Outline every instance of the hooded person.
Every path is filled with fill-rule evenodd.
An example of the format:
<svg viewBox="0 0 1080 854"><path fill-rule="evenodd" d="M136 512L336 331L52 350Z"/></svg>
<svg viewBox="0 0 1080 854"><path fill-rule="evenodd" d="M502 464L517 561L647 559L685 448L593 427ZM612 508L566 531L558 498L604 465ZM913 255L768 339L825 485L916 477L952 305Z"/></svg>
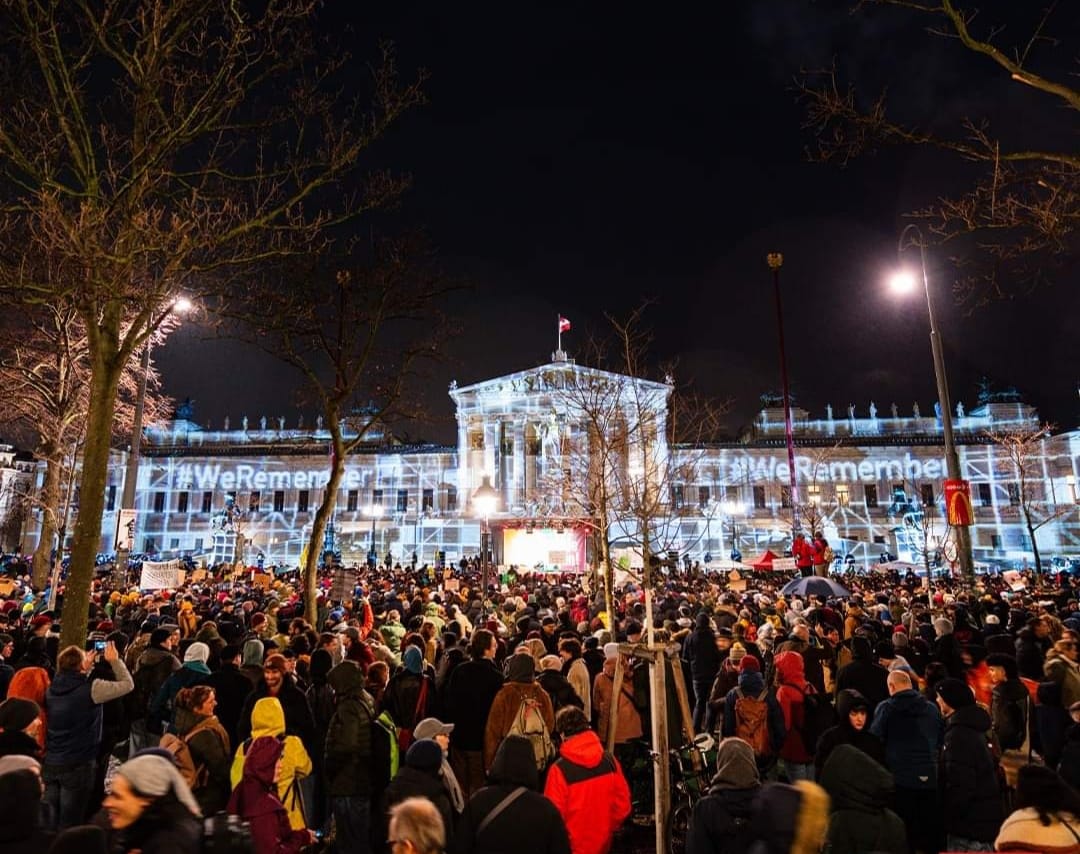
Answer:
<svg viewBox="0 0 1080 854"><path fill-rule="evenodd" d="M389 713L398 729L408 734L402 738L402 745L407 749L416 723L435 712L436 700L436 688L433 676L425 670L423 652L411 643L402 653L402 668L390 678L383 695L382 708Z"/></svg>
<svg viewBox="0 0 1080 854"><path fill-rule="evenodd" d="M239 744L234 757L230 774L230 781L234 789L242 780L246 749L255 739L268 736L282 741L283 749L277 781L278 796L288 811L291 826L295 829L303 829L305 824L299 787L299 780L312 772L312 762L300 739L296 735L285 735L285 716L280 702L275 698L265 697L256 701L251 712L251 737Z"/></svg>
<svg viewBox="0 0 1080 854"><path fill-rule="evenodd" d="M517 854L570 854L571 850L568 834L559 811L551 801L539 792L539 778L531 743L523 736L509 735L500 743L488 776L489 784L475 792L469 800L457 826L450 854L499 854L512 850Z"/></svg>
<svg viewBox="0 0 1080 854"><path fill-rule="evenodd" d="M751 832L755 840L754 854L818 854L821 850L828 831L829 796L820 785L801 779L792 785L773 783L763 787L757 799Z"/></svg>
<svg viewBox="0 0 1080 854"><path fill-rule="evenodd" d="M193 642L186 649L182 666L177 670L170 674L156 694L150 705L148 719L157 724L162 732L176 732L173 722L175 712L175 699L180 690L207 682L211 674L207 663L210 653L209 646L200 642Z"/></svg>
<svg viewBox="0 0 1080 854"><path fill-rule="evenodd" d="M11 755L25 755L38 760L42 759L42 750L36 738L40 725L41 709L34 701L13 697L0 702L0 757Z"/></svg>
<svg viewBox="0 0 1080 854"><path fill-rule="evenodd" d="M118 835L120 851L136 851L158 854L184 854L200 849L203 827L197 802L173 762L159 755L139 754L120 766L113 780L112 789L103 804L112 830Z"/></svg>
<svg viewBox="0 0 1080 854"><path fill-rule="evenodd" d="M813 745L808 743L809 739L806 732L806 708L805 697L809 686L805 678L802 656L796 652L784 652L777 655L774 661L777 682L776 697L783 713L786 733L779 755L790 780L803 779L812 779Z"/></svg>
<svg viewBox="0 0 1080 854"><path fill-rule="evenodd" d="M275 738L265 736L253 739L245 757L242 778L229 799L228 812L248 823L255 851L271 854L299 854L302 848L312 841L312 835L305 829L295 829L291 827L287 811L276 794L275 773L283 752L283 745Z"/></svg>
<svg viewBox="0 0 1080 854"><path fill-rule="evenodd" d="M50 844L53 836L42 827L42 787L39 763L33 758L23 755L11 755L0 759L0 850L7 854L41 854Z"/></svg>
<svg viewBox="0 0 1080 854"><path fill-rule="evenodd" d="M333 666L333 660L329 652L323 649L318 649L311 655L310 668L311 685L307 688L305 695L312 714L315 729L314 744L310 755L313 763L315 787L315 801L311 806L313 815L308 817L314 827L323 827L326 811L325 776L322 771L328 727L335 710L334 690L330 685L327 678Z"/></svg>
<svg viewBox="0 0 1080 854"><path fill-rule="evenodd" d="M871 851L877 854L905 854L908 850L905 827L901 818L889 808L893 797L893 778L887 769L853 744L839 744L831 751L818 780L830 797L830 813L827 847L830 854L860 854Z"/></svg>
<svg viewBox="0 0 1080 854"><path fill-rule="evenodd" d="M393 806L413 797L425 798L433 803L440 813L448 840L452 840L452 831L454 827L454 815L449 796L439 774L443 759L442 749L433 739L420 739L413 742L405 754L404 761L398 772L385 791L380 815L385 817ZM383 835L376 838L387 838Z"/></svg>
<svg viewBox="0 0 1080 854"><path fill-rule="evenodd" d="M323 783L331 812L336 821L338 842L341 851L364 850L371 830L372 802L389 782L389 762L380 761L373 736L381 731L374 725L375 711L374 700L365 688L366 677L359 665L351 661L344 661L329 671L327 680L336 697L336 705L326 731L324 756L322 764L325 779Z"/></svg>
<svg viewBox="0 0 1080 854"><path fill-rule="evenodd" d="M818 739L814 762L818 778L830 754L836 747L845 744L853 746L869 756L881 765L885 765L885 751L882 742L870 732L870 713L868 701L855 689L844 689L838 693L836 704L837 724L824 731Z"/></svg>
<svg viewBox="0 0 1080 854"><path fill-rule="evenodd" d="M262 679L263 671L264 645L262 641L256 638L252 638L245 641L242 648L240 672L244 674L251 682L253 687L257 687Z"/></svg>
<svg viewBox="0 0 1080 854"><path fill-rule="evenodd" d="M686 840L686 854L743 854L748 851L753 841L751 830L754 802L762 787L754 751L748 743L738 738L727 738L720 742L717 754L717 770L711 781L708 793L695 804Z"/></svg>
<svg viewBox="0 0 1080 854"><path fill-rule="evenodd" d="M887 683L888 671L877 663L873 656L873 647L867 639L857 636L850 641L852 657L851 662L841 667L836 676L836 689L838 693L846 688L858 691L867 701L871 715L878 705L889 697Z"/></svg>
<svg viewBox="0 0 1080 854"><path fill-rule="evenodd" d="M489 770L499 745L514 725L525 702L534 703L541 716L549 738L554 729L554 711L548 693L535 681L534 660L529 653L518 653L507 658L507 679L496 695L487 719L484 738L484 766Z"/></svg>

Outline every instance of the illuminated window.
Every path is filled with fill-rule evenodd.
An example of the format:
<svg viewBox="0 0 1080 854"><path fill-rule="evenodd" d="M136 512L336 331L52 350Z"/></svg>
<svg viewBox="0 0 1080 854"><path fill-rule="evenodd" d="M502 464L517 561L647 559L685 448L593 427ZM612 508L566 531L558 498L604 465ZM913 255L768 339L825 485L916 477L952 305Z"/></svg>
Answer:
<svg viewBox="0 0 1080 854"><path fill-rule="evenodd" d="M260 497L260 492L256 491L251 491L249 498L249 513L259 513Z"/></svg>
<svg viewBox="0 0 1080 854"><path fill-rule="evenodd" d="M283 490L275 490L273 497L273 511L276 513L284 513L285 493Z"/></svg>
<svg viewBox="0 0 1080 854"><path fill-rule="evenodd" d="M992 489L991 484L987 483L976 483L978 498L981 506L988 507L992 505Z"/></svg>
<svg viewBox="0 0 1080 854"><path fill-rule="evenodd" d="M407 512L408 506L408 491L400 488L397 492L396 510L400 513L404 513Z"/></svg>
<svg viewBox="0 0 1080 854"><path fill-rule="evenodd" d="M683 507L684 501L684 487L681 485L672 485L670 491L670 501L673 509L679 509Z"/></svg>
<svg viewBox="0 0 1080 854"><path fill-rule="evenodd" d="M879 507L877 486L874 484L866 484L864 487L864 495L865 503L867 508L875 508Z"/></svg>
<svg viewBox="0 0 1080 854"><path fill-rule="evenodd" d="M383 489L374 489L372 493L372 501L373 505L381 507L383 504Z"/></svg>
<svg viewBox="0 0 1080 854"><path fill-rule="evenodd" d="M483 450L485 446L484 441L484 435L482 430L469 431L468 437L470 450Z"/></svg>
<svg viewBox="0 0 1080 854"><path fill-rule="evenodd" d="M429 488L427 489L423 489L422 494L422 511L426 512L432 510L434 505L434 490Z"/></svg>
<svg viewBox="0 0 1080 854"><path fill-rule="evenodd" d="M850 502L849 484L836 484L836 494L837 504L840 506L848 506Z"/></svg>
<svg viewBox="0 0 1080 854"><path fill-rule="evenodd" d="M455 512L458 508L458 497L456 487L452 486L447 486L446 505L446 510L449 512Z"/></svg>
<svg viewBox="0 0 1080 854"><path fill-rule="evenodd" d="M1021 500L1019 484L1015 482L1006 483L1007 492L1010 505L1015 506L1019 504Z"/></svg>
<svg viewBox="0 0 1080 854"><path fill-rule="evenodd" d="M201 510L202 514L208 514L212 512L212 508L213 492L209 491L204 491L202 495Z"/></svg>
<svg viewBox="0 0 1080 854"><path fill-rule="evenodd" d="M346 498L346 510L349 512L356 512L358 509L358 490L348 490Z"/></svg>
<svg viewBox="0 0 1080 854"><path fill-rule="evenodd" d="M767 509L765 486L753 486L753 504L756 509Z"/></svg>
<svg viewBox="0 0 1080 854"><path fill-rule="evenodd" d="M301 513L305 513L309 511L310 494L310 490L299 490L298 492L297 511Z"/></svg>
<svg viewBox="0 0 1080 854"><path fill-rule="evenodd" d="M781 486L781 508L792 508L792 498L791 491L789 486Z"/></svg>
<svg viewBox="0 0 1080 854"><path fill-rule="evenodd" d="M189 509L189 493L186 491L181 491L178 495L177 513L187 513Z"/></svg>
<svg viewBox="0 0 1080 854"><path fill-rule="evenodd" d="M808 499L811 504L817 505L821 503L822 497L822 491L820 485L815 483L808 486Z"/></svg>
<svg viewBox="0 0 1080 854"><path fill-rule="evenodd" d="M153 512L158 513L164 512L165 508L165 503L166 493L163 491L158 491L154 493L153 504Z"/></svg>
<svg viewBox="0 0 1080 854"><path fill-rule="evenodd" d="M115 485L111 485L107 488L106 499L106 511L113 511L115 508L115 501L117 489Z"/></svg>

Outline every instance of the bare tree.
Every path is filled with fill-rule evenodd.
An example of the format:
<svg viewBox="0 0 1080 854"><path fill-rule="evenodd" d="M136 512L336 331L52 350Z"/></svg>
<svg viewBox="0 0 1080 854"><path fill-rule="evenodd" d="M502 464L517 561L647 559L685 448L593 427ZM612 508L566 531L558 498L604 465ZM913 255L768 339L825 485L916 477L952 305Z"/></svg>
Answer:
<svg viewBox="0 0 1080 854"><path fill-rule="evenodd" d="M1037 540L1037 531L1046 524L1070 512L1072 506L1060 507L1047 498L1044 490L1046 457L1044 443L1052 435L1053 425L1044 424L1034 428L1029 427L1010 430L987 431L987 435L1002 454L1006 475L1016 479L1009 482L1010 500L1017 503L1030 540L1036 572L1041 572L1041 558Z"/></svg>
<svg viewBox="0 0 1080 854"><path fill-rule="evenodd" d="M8 57L0 87L0 170L5 218L0 221L0 241L10 249L0 260L0 290L29 304L69 301L86 328L90 379L80 494L62 634L64 644L84 642L90 587L99 538L115 405L124 368L169 315L169 309L182 293L210 300L223 283L251 275L252 268L274 257L320 251L328 229L395 196L402 183L384 174L343 187L343 180L356 176L362 154L420 95L419 83L400 85L389 53L374 69L369 95L357 95L348 55L318 42L313 24L318 0L274 0L251 7L226 0L146 0L134 4L79 0L68 3L13 0L0 6L0 28ZM36 278L44 257L61 275Z"/></svg>
<svg viewBox="0 0 1080 854"><path fill-rule="evenodd" d="M316 623L318 570L322 557L322 541L335 508L347 456L379 430L399 419L415 420L420 414L416 394L422 361L434 357L445 328L436 305L448 288L420 240L413 236L379 239L369 246L355 245L348 257L328 256L314 269L298 272L293 265L277 286L261 290L256 301L237 299L236 306L243 306L244 327L237 331L298 371L304 380L302 395L320 411L331 442L328 479L314 518L302 573L307 620Z"/></svg>
<svg viewBox="0 0 1080 854"><path fill-rule="evenodd" d="M986 116L967 116L950 126L934 115L935 129L898 118L885 92L870 98L842 80L835 66L801 73L794 84L806 110L805 124L815 135L811 158L841 164L880 145L931 147L954 159L974 166L968 188L939 198L910 213L942 244L957 244L951 259L956 271L954 285L958 299L972 306L1049 280L1077 248L1077 224L1080 219L1080 154L1066 142L1070 132L1064 126L1058 141L1034 137L1027 127L1040 127L1035 121L1022 128L1011 122L995 127ZM1050 27L1073 9L1068 3L1010 4L1008 27L963 0L858 0L852 4L854 13L865 13L866 7L895 7L925 27L929 34L949 39L981 61L987 80L1003 80L1030 113L1046 108L1062 107L1051 120L1059 122L1078 115L1080 95L1072 68L1077 58L1060 56L1066 42L1053 36ZM1024 18L1026 29L1015 25Z"/></svg>

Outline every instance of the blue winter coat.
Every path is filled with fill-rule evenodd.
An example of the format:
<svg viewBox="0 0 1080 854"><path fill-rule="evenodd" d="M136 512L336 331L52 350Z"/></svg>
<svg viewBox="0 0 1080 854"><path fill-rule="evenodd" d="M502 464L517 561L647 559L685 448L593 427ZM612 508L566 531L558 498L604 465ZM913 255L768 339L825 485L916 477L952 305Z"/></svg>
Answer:
<svg viewBox="0 0 1080 854"><path fill-rule="evenodd" d="M912 688L898 692L877 706L870 729L884 744L888 769L893 773L896 787L906 789L937 789L938 754L943 738L943 723L938 707Z"/></svg>

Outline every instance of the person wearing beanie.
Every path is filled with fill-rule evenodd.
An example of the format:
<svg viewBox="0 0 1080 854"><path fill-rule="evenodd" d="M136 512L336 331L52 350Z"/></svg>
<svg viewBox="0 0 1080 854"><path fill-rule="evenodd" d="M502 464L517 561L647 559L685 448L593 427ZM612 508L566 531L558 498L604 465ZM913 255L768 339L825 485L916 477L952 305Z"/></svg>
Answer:
<svg viewBox="0 0 1080 854"><path fill-rule="evenodd" d="M423 653L417 646L410 644L404 649L402 657L403 666L392 676L387 685L383 696L382 707L391 717L400 730L406 730L408 734L403 742L403 746L407 746L416 723L432 714L436 703L436 685L432 674L425 668Z"/></svg>
<svg viewBox="0 0 1080 854"><path fill-rule="evenodd" d="M328 681L328 676L334 665L330 653L322 649L318 649L311 655L310 670L311 683L304 693L311 711L315 732L315 740L311 756L313 762L316 787L315 803L310 811L309 820L314 827L324 827L326 797L322 769L327 731L335 709L335 693Z"/></svg>
<svg viewBox="0 0 1080 854"><path fill-rule="evenodd" d="M26 699L11 697L0 703L0 757L12 755L28 756L40 761L42 752L36 736L40 726L40 708L37 703Z"/></svg>
<svg viewBox="0 0 1080 854"><path fill-rule="evenodd" d="M413 797L425 798L435 805L441 815L448 840L452 842L452 833L455 826L454 814L447 791L439 774L443 758L442 748L432 739L418 739L412 743L406 752L398 772L385 791L380 816L385 817L393 806ZM387 838L384 833L375 838Z"/></svg>
<svg viewBox="0 0 1080 854"><path fill-rule="evenodd" d="M27 756L13 755L0 758L0 850L7 854L42 854L49 849L53 836L42 824L42 796L41 769L37 761Z"/></svg>
<svg viewBox="0 0 1080 854"><path fill-rule="evenodd" d="M836 688L837 692L847 689L855 690L867 699L871 716L879 703L883 702L889 695L887 684L888 671L875 660L872 646L865 637L853 637L850 643L852 660L838 671L836 678Z"/></svg>
<svg viewBox="0 0 1080 854"><path fill-rule="evenodd" d="M137 755L120 766L113 781L112 788L103 805L121 851L166 852L196 851L200 847L203 827L198 805L187 784L171 761L158 755Z"/></svg>
<svg viewBox="0 0 1080 854"><path fill-rule="evenodd" d="M255 637L244 641L242 646L240 671L248 678L253 687L257 687L263 677L263 663L265 651L263 642Z"/></svg>
<svg viewBox="0 0 1080 854"><path fill-rule="evenodd" d="M244 740L251 736L254 728L253 713L254 706L263 698L276 698L285 714L285 730L288 734L298 736L309 757L316 747L315 730L310 708L304 694L288 674L286 660L279 653L267 656L263 669L263 679L247 697L238 722L238 738ZM286 798L286 807L292 808Z"/></svg>
<svg viewBox="0 0 1080 854"><path fill-rule="evenodd" d="M732 644L718 672L710 691L708 713L706 719L706 732L714 732L722 726L721 721L724 710L726 695L737 686L741 662L748 656L744 644L736 642Z"/></svg>
<svg viewBox="0 0 1080 854"><path fill-rule="evenodd" d="M535 679L547 693L552 702L553 712L557 715L559 710L569 705L573 705L584 709L584 704L561 671L563 661L556 655L545 655L540 662L540 672Z"/></svg>
<svg viewBox="0 0 1080 854"><path fill-rule="evenodd" d="M751 743L759 742L768 745L764 752L755 752L755 761L762 774L772 768L786 736L786 729L783 712L773 692L767 690L759 660L754 656L747 654L739 662L738 684L725 695L721 723L721 735L725 738L739 737ZM747 730L753 717L747 715L745 711L753 711L753 705L762 700L766 705L764 721L768 736ZM744 711L743 715L739 714L740 702Z"/></svg>
<svg viewBox="0 0 1080 854"><path fill-rule="evenodd" d="M686 837L686 854L710 854L729 851L737 852L746 851L752 842L751 823L754 802L761 788L760 776L753 750L747 742L737 738L727 738L721 741L717 753L717 768L706 795L695 804Z"/></svg>
<svg viewBox="0 0 1080 854"><path fill-rule="evenodd" d="M168 677L156 694L150 705L148 719L163 732L175 733L174 719L175 713L175 697L181 689L205 683L211 674L206 663L210 653L209 646L200 642L195 642L190 644L185 652L182 666Z"/></svg>
<svg viewBox="0 0 1080 854"><path fill-rule="evenodd" d="M988 745L988 732L991 728L991 716L976 703L974 694L967 684L958 679L946 678L937 684L935 691L939 708L946 721L940 787L944 794L944 811L947 839L946 848L952 851L987 850L976 846L992 844L1003 819L1001 798L998 784L996 763Z"/></svg>
<svg viewBox="0 0 1080 854"><path fill-rule="evenodd" d="M526 653L517 653L508 658L506 664L506 681L494 698L485 727L483 755L485 769L490 769L499 745L515 724L523 703L528 700L534 702L550 737L555 725L554 711L550 697L541 685L534 681L534 658Z"/></svg>
<svg viewBox="0 0 1080 854"><path fill-rule="evenodd" d="M223 647L219 655L220 664L219 669L208 677L204 683L214 689L217 702L216 716L228 734L231 746L240 743L237 736L240 717L247 697L252 689L251 680L240 671L241 649L238 645L230 644Z"/></svg>
<svg viewBox="0 0 1080 854"><path fill-rule="evenodd" d="M128 703L132 724L132 746L137 750L156 743L163 730L160 716L151 713L151 706L161 688L172 674L181 668L182 664L174 652L179 640L179 630L163 627L157 627L152 630L147 648L138 658L133 677L135 686Z"/></svg>
<svg viewBox="0 0 1080 854"><path fill-rule="evenodd" d="M985 659L992 686L990 709L993 733L1001 753L1000 763L1005 775L1007 785L1011 788L1016 787L1016 774L1020 766L1029 762L1030 742L1030 729L1034 724L1032 713L1034 707L1028 687L1020 680L1015 656L993 652Z"/></svg>

